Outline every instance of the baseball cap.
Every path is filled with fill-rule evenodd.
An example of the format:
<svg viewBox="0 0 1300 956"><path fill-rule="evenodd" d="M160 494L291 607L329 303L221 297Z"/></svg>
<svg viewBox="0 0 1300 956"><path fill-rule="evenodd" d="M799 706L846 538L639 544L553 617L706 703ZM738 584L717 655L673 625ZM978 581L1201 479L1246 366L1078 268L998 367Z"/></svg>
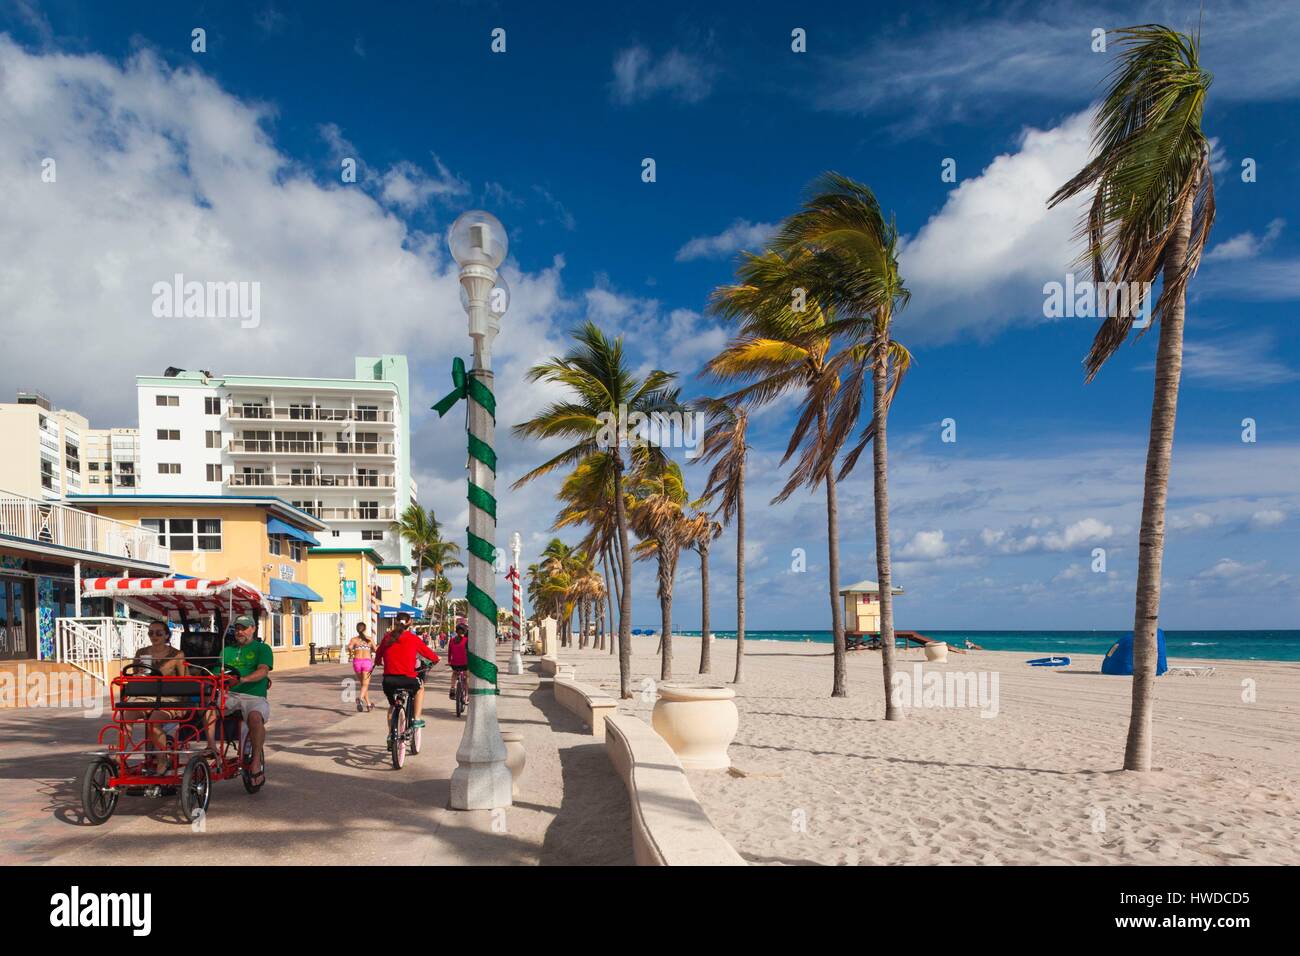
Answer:
<svg viewBox="0 0 1300 956"><path fill-rule="evenodd" d="M241 615L236 617L233 623L236 628L242 628L247 627L252 628L256 628L256 622L253 617L246 615Z"/></svg>

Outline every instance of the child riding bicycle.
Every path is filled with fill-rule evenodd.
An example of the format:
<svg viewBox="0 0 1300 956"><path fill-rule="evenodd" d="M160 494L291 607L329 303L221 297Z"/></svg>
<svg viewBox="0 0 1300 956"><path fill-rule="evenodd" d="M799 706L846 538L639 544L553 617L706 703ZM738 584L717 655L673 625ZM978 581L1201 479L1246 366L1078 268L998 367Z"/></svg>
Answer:
<svg viewBox="0 0 1300 956"><path fill-rule="evenodd" d="M448 646L448 656L449 664L453 672L453 678L449 692L449 699L455 699L458 683L462 680L467 679L465 675L468 665L468 640L469 632L467 624L462 620L456 623L454 635L450 638Z"/></svg>

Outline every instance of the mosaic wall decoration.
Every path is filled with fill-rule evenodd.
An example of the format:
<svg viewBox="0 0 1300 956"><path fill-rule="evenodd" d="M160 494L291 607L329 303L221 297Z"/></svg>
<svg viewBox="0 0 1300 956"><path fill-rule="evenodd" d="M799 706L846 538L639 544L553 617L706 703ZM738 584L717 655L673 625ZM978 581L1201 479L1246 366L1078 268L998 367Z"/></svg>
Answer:
<svg viewBox="0 0 1300 956"><path fill-rule="evenodd" d="M0 556L0 569L7 570L23 570L25 567L25 559L12 556Z"/></svg>
<svg viewBox="0 0 1300 956"><path fill-rule="evenodd" d="M55 646L55 592L54 581L47 577L37 577L37 627L39 654L39 659L48 660L54 658Z"/></svg>

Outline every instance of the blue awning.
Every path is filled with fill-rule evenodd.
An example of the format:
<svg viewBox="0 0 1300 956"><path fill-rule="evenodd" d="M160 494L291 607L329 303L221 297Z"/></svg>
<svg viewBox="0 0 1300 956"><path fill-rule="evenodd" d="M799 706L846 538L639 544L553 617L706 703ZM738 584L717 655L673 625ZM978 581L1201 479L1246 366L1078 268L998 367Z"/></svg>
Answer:
<svg viewBox="0 0 1300 956"><path fill-rule="evenodd" d="M272 598L282 599L286 598L296 600L318 602L323 600L320 595L306 585L296 582L273 578L270 583L270 594Z"/></svg>
<svg viewBox="0 0 1300 956"><path fill-rule="evenodd" d="M267 517L267 530L269 535L285 535L308 543L314 547L320 547L319 541L310 534L274 517Z"/></svg>

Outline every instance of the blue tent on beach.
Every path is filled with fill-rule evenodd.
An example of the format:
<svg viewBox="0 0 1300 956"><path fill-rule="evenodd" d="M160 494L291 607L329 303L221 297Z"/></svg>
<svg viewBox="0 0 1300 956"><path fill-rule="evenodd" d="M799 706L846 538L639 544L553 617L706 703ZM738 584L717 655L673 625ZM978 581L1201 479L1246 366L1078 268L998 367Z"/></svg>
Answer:
<svg viewBox="0 0 1300 956"><path fill-rule="evenodd" d="M1133 632L1129 632L1118 640L1107 652L1102 662L1101 669L1103 674L1125 676L1133 676L1134 654L1133 648L1134 640ZM1156 672L1157 676L1164 674L1167 670L1165 639L1162 629L1157 629L1157 645L1158 655Z"/></svg>

